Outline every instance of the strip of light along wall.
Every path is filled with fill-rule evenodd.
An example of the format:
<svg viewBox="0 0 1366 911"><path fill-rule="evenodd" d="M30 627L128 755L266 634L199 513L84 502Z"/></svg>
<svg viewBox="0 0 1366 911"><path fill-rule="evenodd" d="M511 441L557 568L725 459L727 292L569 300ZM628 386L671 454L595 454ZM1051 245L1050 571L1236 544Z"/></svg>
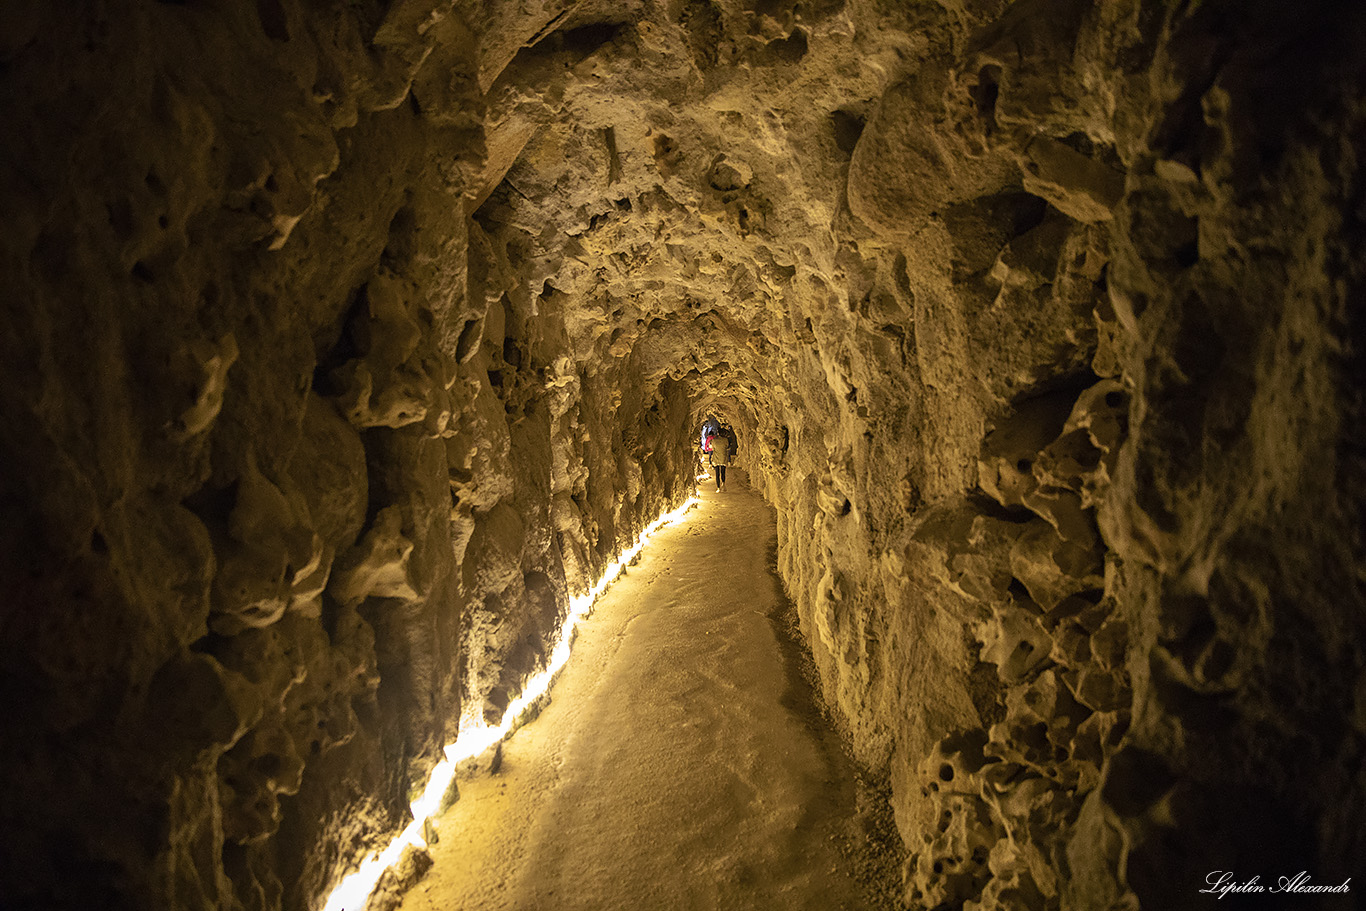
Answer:
<svg viewBox="0 0 1366 911"><path fill-rule="evenodd" d="M498 725L492 726L482 721L463 725L455 742L443 748L444 758L433 769L421 794L411 805L413 819L384 850L373 852L362 861L358 870L342 879L329 896L323 911L362 911L382 874L398 862L407 848L425 849L427 845L424 834L427 821L436 814L453 778L458 763L479 755L508 736L524 712L547 691L554 677L568 660L575 628L590 612L597 599L619 576L625 567L641 553L651 536L663 527L677 523L700 499L695 496L676 509L661 516L645 528L634 544L619 555L587 593L571 597L568 614L561 628L558 641L545 668L527 681L520 695L509 704Z"/></svg>

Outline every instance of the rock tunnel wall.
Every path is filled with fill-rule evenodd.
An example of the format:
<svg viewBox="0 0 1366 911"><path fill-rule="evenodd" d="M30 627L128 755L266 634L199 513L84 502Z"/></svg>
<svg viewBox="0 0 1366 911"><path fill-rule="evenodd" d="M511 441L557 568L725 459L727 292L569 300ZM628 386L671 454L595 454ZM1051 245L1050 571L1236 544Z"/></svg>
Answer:
<svg viewBox="0 0 1366 911"><path fill-rule="evenodd" d="M642 526L687 494L687 392L676 383L637 383L638 368L567 331L577 317L569 299L529 293L515 253L466 220L484 165L474 49L454 18L419 37L413 5L308 7L264 0L256 4L114 4L86 7L76 21L47 3L8 6L4 15L5 198L4 469L4 743L0 903L7 908L316 908L339 873L406 823L408 800L463 717L497 716L524 676L539 666L572 594L586 589Z"/></svg>
<svg viewBox="0 0 1366 911"><path fill-rule="evenodd" d="M1184 908L1209 869L1312 871L1326 881L1366 868L1361 762L1366 726L1361 514L1362 11L1341 3L975 2L399 3L259 1L254 4L113 2L60 13L39 2L10 5L0 45L5 141L3 259L10 284L3 341L5 741L0 892L16 907L315 907L344 867L403 822L409 793L461 721L495 715L542 654L565 605L644 524L690 488L695 424L713 410L737 424L741 463L779 514L780 565L832 705L862 765L887 778L907 857L908 908Z"/></svg>

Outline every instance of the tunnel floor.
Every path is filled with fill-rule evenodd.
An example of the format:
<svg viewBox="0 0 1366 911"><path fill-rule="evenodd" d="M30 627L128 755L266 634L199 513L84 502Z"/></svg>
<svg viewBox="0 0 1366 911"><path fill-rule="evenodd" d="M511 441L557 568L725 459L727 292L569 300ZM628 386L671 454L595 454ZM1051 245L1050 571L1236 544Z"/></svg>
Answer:
<svg viewBox="0 0 1366 911"><path fill-rule="evenodd" d="M580 627L575 649L543 712L503 744L497 771L479 770L460 781L461 797L439 821L433 868L405 899L402 911L649 909L879 909L892 907L900 860L887 811L874 788L861 782L820 709L803 665L807 660L792 630L793 613L773 572L774 518L768 507L735 471L724 493L703 481L702 501L682 524L662 530Z"/></svg>

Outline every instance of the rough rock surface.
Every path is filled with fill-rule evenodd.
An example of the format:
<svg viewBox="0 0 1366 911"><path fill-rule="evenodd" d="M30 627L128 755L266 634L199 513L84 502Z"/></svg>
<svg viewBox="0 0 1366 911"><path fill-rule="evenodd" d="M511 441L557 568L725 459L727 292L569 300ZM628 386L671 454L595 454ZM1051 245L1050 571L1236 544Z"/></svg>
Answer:
<svg viewBox="0 0 1366 911"><path fill-rule="evenodd" d="M832 703L863 766L890 778L911 908L1183 908L1212 868L1339 880L1366 868L1366 610L1362 361L1366 7L1344 2L1096 0L630 0L371 0L62 4L16 0L0 27L0 262L9 281L0 349L4 754L0 759L0 894L16 908L315 908L340 873L404 822L408 796L461 720L495 715L541 658L566 605L646 522L690 488L692 428L713 410L737 424L742 459L779 515L780 566Z"/></svg>

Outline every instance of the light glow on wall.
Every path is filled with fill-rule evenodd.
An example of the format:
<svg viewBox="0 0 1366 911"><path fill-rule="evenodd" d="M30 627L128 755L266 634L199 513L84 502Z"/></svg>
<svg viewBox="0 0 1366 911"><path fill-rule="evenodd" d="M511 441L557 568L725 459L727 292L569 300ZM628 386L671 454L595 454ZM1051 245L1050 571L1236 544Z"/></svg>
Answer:
<svg viewBox="0 0 1366 911"><path fill-rule="evenodd" d="M545 668L527 680L520 695L509 704L499 724L492 726L480 721L462 726L456 741L444 747L444 758L433 769L421 794L411 805L413 819L384 850L373 852L362 861L357 871L343 878L329 896L323 911L362 911L382 874L399 861L407 847L426 849L425 832L428 821L437 813L454 776L458 763L479 755L504 739L514 730L528 709L547 692L555 676L568 660L576 625L588 615L597 599L642 551L652 535L662 528L679 522L700 499L694 495L678 508L661 516L644 529L634 544L619 555L589 591L571 598L568 614L561 628L558 641Z"/></svg>

